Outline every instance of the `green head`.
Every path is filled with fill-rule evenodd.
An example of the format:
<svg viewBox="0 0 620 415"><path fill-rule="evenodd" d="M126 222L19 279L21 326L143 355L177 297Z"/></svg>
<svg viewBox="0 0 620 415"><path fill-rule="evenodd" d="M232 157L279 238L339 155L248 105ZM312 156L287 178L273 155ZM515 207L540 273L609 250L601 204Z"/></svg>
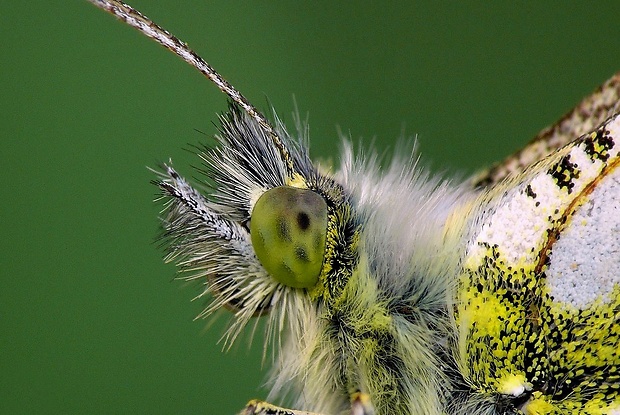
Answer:
<svg viewBox="0 0 620 415"><path fill-rule="evenodd" d="M314 191L287 186L281 186L269 190L260 196L253 209L250 224L251 241L258 259L267 272L279 283L295 288L311 288L317 283L323 263L327 230L327 205L323 197Z"/></svg>

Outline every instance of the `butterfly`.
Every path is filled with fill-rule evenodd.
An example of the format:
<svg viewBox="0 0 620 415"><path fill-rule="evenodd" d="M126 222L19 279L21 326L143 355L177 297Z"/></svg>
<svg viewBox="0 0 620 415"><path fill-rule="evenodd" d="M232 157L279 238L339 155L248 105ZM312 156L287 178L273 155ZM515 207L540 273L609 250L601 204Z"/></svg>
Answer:
<svg viewBox="0 0 620 415"><path fill-rule="evenodd" d="M200 150L205 182L195 186L179 175L170 163L162 165L157 181L164 207L162 222L167 261L176 262L183 279L200 281L210 302L201 316L206 317L223 308L232 311L232 322L224 338L230 345L254 317L265 316L267 336L276 350L270 380L272 391L269 399L288 398L292 410L254 399L241 413L290 415L313 414L620 414L620 168L620 74L614 76L553 126L543 131L521 151L465 182L456 182L432 175L417 165L414 153L401 151L384 170L377 155L358 156L345 141L338 171L332 172L313 163L309 158L304 125L300 121L296 134L290 134L274 113L271 121L181 41L126 4L111 0L90 0L169 49L203 73L230 98L229 110L219 117L218 145Z"/></svg>

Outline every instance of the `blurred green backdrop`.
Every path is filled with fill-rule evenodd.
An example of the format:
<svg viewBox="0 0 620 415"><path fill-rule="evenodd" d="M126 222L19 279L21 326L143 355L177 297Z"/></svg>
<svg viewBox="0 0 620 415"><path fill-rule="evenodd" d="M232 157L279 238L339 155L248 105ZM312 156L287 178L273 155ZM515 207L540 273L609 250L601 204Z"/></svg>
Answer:
<svg viewBox="0 0 620 415"><path fill-rule="evenodd" d="M0 328L0 413L92 413L233 414L251 397L264 397L259 341L250 349L244 339L227 355L216 342L224 326L191 321L201 308L200 302L189 303L198 290L173 281L174 267L163 265L156 244L158 206L151 202L157 190L148 182L154 175L145 168L170 157L181 172L191 176L197 158L185 149L206 139L200 131L212 136L214 115L226 108L226 98L184 62L84 1L50 2L41 0L4 8L0 17L1 50L0 83L1 164L2 168ZM387 4L383 2L260 2L136 0L133 5L186 41L261 108L266 108L266 96L289 123L294 93L302 114L309 113L313 156L335 157L339 144L337 128L388 151L405 126L408 135L418 135L423 156L435 168L464 174L509 154L620 68L620 2L597 5L557 2L508 4L464 3Z"/></svg>

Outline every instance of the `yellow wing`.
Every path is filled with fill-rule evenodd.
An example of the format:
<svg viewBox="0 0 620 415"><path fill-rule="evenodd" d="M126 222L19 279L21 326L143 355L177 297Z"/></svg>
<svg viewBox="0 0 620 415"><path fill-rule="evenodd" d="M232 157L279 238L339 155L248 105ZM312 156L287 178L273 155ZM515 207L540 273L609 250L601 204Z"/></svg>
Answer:
<svg viewBox="0 0 620 415"><path fill-rule="evenodd" d="M494 189L487 195L469 246L459 292L458 321L461 331L459 339L460 365L467 383L478 396L481 404L490 399L501 406L502 398L527 414L620 414L620 224L620 115L616 115L593 132L584 136L528 169L520 176Z"/></svg>

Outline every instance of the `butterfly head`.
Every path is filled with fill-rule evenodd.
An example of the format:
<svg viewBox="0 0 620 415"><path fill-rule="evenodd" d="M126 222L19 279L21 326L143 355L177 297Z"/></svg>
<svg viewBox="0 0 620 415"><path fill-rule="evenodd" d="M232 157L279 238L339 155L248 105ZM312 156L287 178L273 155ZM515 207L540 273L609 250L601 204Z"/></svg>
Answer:
<svg viewBox="0 0 620 415"><path fill-rule="evenodd" d="M343 187L326 175L319 173L310 160L303 139L293 139L277 119L273 129L266 129L232 103L229 111L221 116L217 147L203 149L200 155L204 165L200 171L206 175L202 191L191 185L167 164L157 184L162 191L166 206L163 219L164 239L168 251L167 260L177 264L186 279L202 281L206 286L199 296L213 294L211 302L202 314L207 315L222 307L232 310L237 317L230 332L233 339L252 316L264 314L277 307L285 315L284 306L297 307L300 301L315 304L325 301L332 301L343 287L355 264L358 227L350 199Z"/></svg>

